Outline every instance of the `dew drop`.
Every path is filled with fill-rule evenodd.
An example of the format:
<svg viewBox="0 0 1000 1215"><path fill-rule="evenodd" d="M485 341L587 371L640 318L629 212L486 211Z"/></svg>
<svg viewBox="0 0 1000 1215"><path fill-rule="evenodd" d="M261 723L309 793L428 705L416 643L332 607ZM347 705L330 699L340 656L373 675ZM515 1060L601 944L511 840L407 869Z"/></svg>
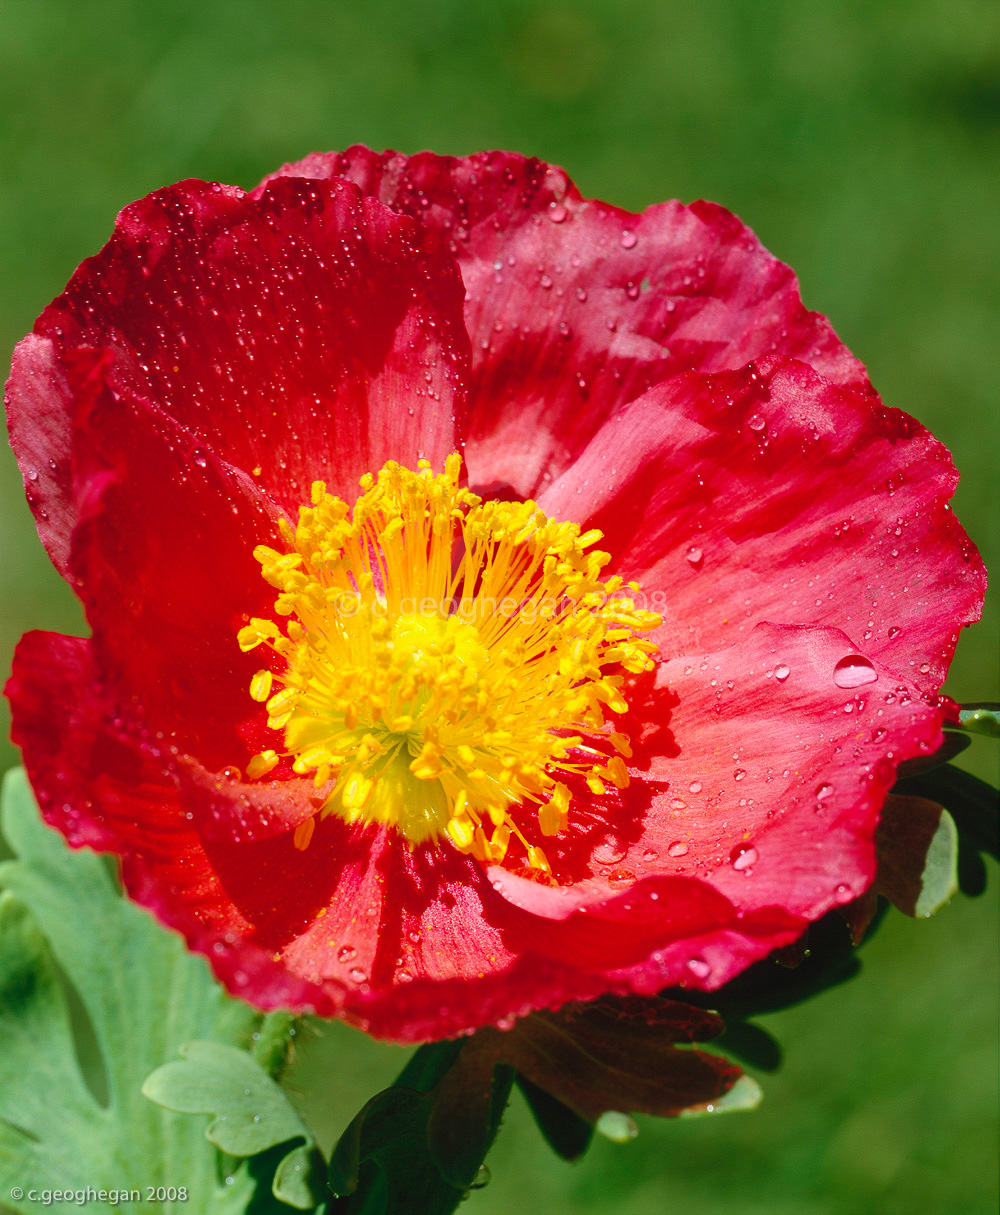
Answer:
<svg viewBox="0 0 1000 1215"><path fill-rule="evenodd" d="M707 961L700 957L692 957L686 961L687 967L696 978L701 979L707 978L711 972L711 968Z"/></svg>
<svg viewBox="0 0 1000 1215"><path fill-rule="evenodd" d="M635 233L627 229L622 232L620 239L620 244L625 249L631 249L636 246L638 239Z"/></svg>
<svg viewBox="0 0 1000 1215"><path fill-rule="evenodd" d="M736 769L734 772L734 780L739 781L744 779L746 775L746 771L742 769Z"/></svg>
<svg viewBox="0 0 1000 1215"><path fill-rule="evenodd" d="M349 972L349 976L354 982L363 983L367 981L367 975L363 970L357 967L353 967Z"/></svg>
<svg viewBox="0 0 1000 1215"><path fill-rule="evenodd" d="M747 424L750 429L756 432L760 432L764 430L766 425L765 419L760 414L753 414L748 420Z"/></svg>
<svg viewBox="0 0 1000 1215"><path fill-rule="evenodd" d="M563 223L567 217L568 212L565 206L556 202L551 202L549 206L547 214L549 219L555 223Z"/></svg>
<svg viewBox="0 0 1000 1215"><path fill-rule="evenodd" d="M192 453L192 458L195 464L203 468L207 467L207 457L204 451L199 448L195 448Z"/></svg>
<svg viewBox="0 0 1000 1215"><path fill-rule="evenodd" d="M655 861L658 855L655 849L648 848L643 851L642 855L643 861L650 862Z"/></svg>
<svg viewBox="0 0 1000 1215"><path fill-rule="evenodd" d="M815 791L816 797L822 799L829 797L834 791L832 784L824 783L818 786Z"/></svg>
<svg viewBox="0 0 1000 1215"><path fill-rule="evenodd" d="M834 681L837 686L843 688L852 688L862 686L876 681L878 677L874 667L870 660L859 654L850 654L840 660L834 668Z"/></svg>
<svg viewBox="0 0 1000 1215"><path fill-rule="evenodd" d="M608 873L608 881L610 886L614 889L623 889L632 884L635 880L635 874L630 870L623 868L617 868Z"/></svg>
<svg viewBox="0 0 1000 1215"><path fill-rule="evenodd" d="M491 1180L491 1172L485 1163L480 1165L473 1179L469 1185L470 1189L475 1190L485 1188Z"/></svg>
<svg viewBox="0 0 1000 1215"><path fill-rule="evenodd" d="M790 669L786 664L779 664L774 671L774 677L779 682L784 682L789 677Z"/></svg>
<svg viewBox="0 0 1000 1215"><path fill-rule="evenodd" d="M730 854L730 860L734 869L738 871L743 871L748 869L756 863L759 858L759 854L754 847L737 846Z"/></svg>
<svg viewBox="0 0 1000 1215"><path fill-rule="evenodd" d="M624 858L626 850L620 846L617 840L605 840L594 849L593 858L596 863L603 865L613 865L619 862Z"/></svg>
<svg viewBox="0 0 1000 1215"><path fill-rule="evenodd" d="M697 546L692 546L687 549L685 555L686 559L691 566L696 569L702 565L704 557L703 550Z"/></svg>
<svg viewBox="0 0 1000 1215"><path fill-rule="evenodd" d="M345 963L354 959L357 954L356 948L350 945L343 945L338 951L337 957L341 963Z"/></svg>
<svg viewBox="0 0 1000 1215"><path fill-rule="evenodd" d="M685 856L689 850L688 845L682 841L675 841L668 846L668 855L675 858Z"/></svg>
<svg viewBox="0 0 1000 1215"><path fill-rule="evenodd" d="M673 798L670 804L672 809L679 810L687 808L687 803L681 798Z"/></svg>
<svg viewBox="0 0 1000 1215"><path fill-rule="evenodd" d="M693 780L689 785L689 791L693 794L697 794L701 792L703 786L701 781L697 780Z"/></svg>

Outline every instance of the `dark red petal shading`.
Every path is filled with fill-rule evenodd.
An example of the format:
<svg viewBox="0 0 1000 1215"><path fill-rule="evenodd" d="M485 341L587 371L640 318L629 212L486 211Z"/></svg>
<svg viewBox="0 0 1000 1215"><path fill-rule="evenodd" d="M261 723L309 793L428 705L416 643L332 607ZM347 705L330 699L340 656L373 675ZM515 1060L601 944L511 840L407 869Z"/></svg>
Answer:
<svg viewBox="0 0 1000 1215"><path fill-rule="evenodd" d="M314 154L265 180L288 176L312 179L350 178L370 195L447 236L459 262L467 290L466 320L472 341L473 375L467 454L471 482L479 487L508 484L524 497L535 493L568 465L604 419L652 385L685 370L710 372L736 368L773 350L807 361L833 381L869 389L864 369L837 338L826 319L803 308L793 271L764 250L752 232L726 210L712 203L664 203L637 216L601 202L584 200L561 169L511 153L487 152L460 159L424 153L409 157L355 146L343 153Z"/></svg>
<svg viewBox="0 0 1000 1215"><path fill-rule="evenodd" d="M13 741L23 749L25 766L45 820L62 832L73 847L87 846L123 855L123 879L129 895L186 936L190 948L207 955L219 978L235 993L262 1007L318 1008L331 998L277 964L264 949L247 940L248 925L225 892L189 819L187 802L168 776L169 759L155 738L126 720L103 682L89 640L32 631L19 642L6 692L13 710Z"/></svg>
<svg viewBox="0 0 1000 1215"><path fill-rule="evenodd" d="M609 421L578 460L539 500L546 513L604 531L599 547L613 554L612 568L640 581L647 603L665 618L657 637L663 655L705 653L733 643L760 622L830 625L844 630L856 648L931 692L941 686L961 627L978 619L987 580L979 555L946 505L958 479L947 450L913 419L865 394L831 385L803 364L773 357L738 372L711 376L687 375L660 386Z"/></svg>
<svg viewBox="0 0 1000 1215"><path fill-rule="evenodd" d="M107 379L110 389L152 402L195 435L201 445L247 473L258 467L261 486L290 513L307 499L311 482L319 477L353 501L358 477L393 458L413 468L422 456L438 467L455 447L464 412L468 343L462 318L462 279L440 236L364 197L347 181L315 182L284 180L252 197L235 188L190 181L157 192L123 210L108 245L79 268L63 295L51 304L18 352L6 394L12 437L46 545L63 570L73 510L68 431L76 402L65 381L65 361L78 346L110 352Z"/></svg>
<svg viewBox="0 0 1000 1215"><path fill-rule="evenodd" d="M91 367L88 391L81 382L73 471L78 519L70 557L70 570L94 633L94 649L102 674L149 727L180 751L192 754L209 770L241 766L263 745L263 711L249 696L249 680L268 655L241 653L235 636L250 615L271 615L274 596L252 554L256 543L282 544L275 527L277 510L252 477L220 460L211 449L201 449L198 437L160 410L125 393L111 394L102 383L109 357L104 355Z"/></svg>

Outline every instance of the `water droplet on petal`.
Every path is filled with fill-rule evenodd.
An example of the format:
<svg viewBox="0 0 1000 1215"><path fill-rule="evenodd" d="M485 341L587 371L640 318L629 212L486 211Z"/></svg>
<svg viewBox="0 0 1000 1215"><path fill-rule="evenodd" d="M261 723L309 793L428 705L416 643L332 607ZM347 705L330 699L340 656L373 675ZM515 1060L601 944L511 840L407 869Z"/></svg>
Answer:
<svg viewBox="0 0 1000 1215"><path fill-rule="evenodd" d="M840 660L834 668L834 681L837 686L843 688L852 688L862 686L876 681L878 677L872 662L861 654L850 654Z"/></svg>
<svg viewBox="0 0 1000 1215"><path fill-rule="evenodd" d="M789 677L790 669L786 664L779 664L774 671L774 677L779 682L784 682Z"/></svg>
<svg viewBox="0 0 1000 1215"><path fill-rule="evenodd" d="M696 569L700 567L703 561L704 555L703 551L700 547L692 546L688 548L685 554L686 559L691 566Z"/></svg>
<svg viewBox="0 0 1000 1215"><path fill-rule="evenodd" d="M746 771L742 769L736 769L734 772L734 780L739 781L744 779L746 775Z"/></svg>
<svg viewBox="0 0 1000 1215"><path fill-rule="evenodd" d="M711 968L709 964L705 959L698 957L692 957L686 962L687 967L696 978L701 979L707 978L711 972Z"/></svg>
<svg viewBox="0 0 1000 1215"><path fill-rule="evenodd" d="M766 425L765 419L760 414L754 414L748 419L747 424L750 429L756 432L760 432L764 430Z"/></svg>
<svg viewBox="0 0 1000 1215"><path fill-rule="evenodd" d="M341 963L345 963L354 959L357 954L356 948L350 945L344 945L339 949L337 957Z"/></svg>
<svg viewBox="0 0 1000 1215"><path fill-rule="evenodd" d="M566 207L560 203L552 202L549 206L547 214L550 220L555 223L562 223L567 217L568 212Z"/></svg>
<svg viewBox="0 0 1000 1215"><path fill-rule="evenodd" d="M832 784L824 783L818 786L815 791L816 796L821 799L829 797L834 791Z"/></svg>
<svg viewBox="0 0 1000 1215"><path fill-rule="evenodd" d="M756 863L759 858L759 854L755 848L751 846L738 846L730 853L730 860L734 869L738 871L743 871L748 869Z"/></svg>
<svg viewBox="0 0 1000 1215"><path fill-rule="evenodd" d="M672 857L681 857L687 854L689 850L688 845L681 841L676 841L668 846L668 855Z"/></svg>
<svg viewBox="0 0 1000 1215"><path fill-rule="evenodd" d="M699 793L702 789L702 783L698 780L693 780L689 785L689 791L693 794Z"/></svg>
<svg viewBox="0 0 1000 1215"><path fill-rule="evenodd" d="M632 884L635 880L635 874L630 870L623 868L617 868L608 873L608 881L610 886L614 889L623 889Z"/></svg>
<svg viewBox="0 0 1000 1215"><path fill-rule="evenodd" d="M634 232L626 229L621 233L620 240L621 246L625 249L633 249L637 243L638 238Z"/></svg>

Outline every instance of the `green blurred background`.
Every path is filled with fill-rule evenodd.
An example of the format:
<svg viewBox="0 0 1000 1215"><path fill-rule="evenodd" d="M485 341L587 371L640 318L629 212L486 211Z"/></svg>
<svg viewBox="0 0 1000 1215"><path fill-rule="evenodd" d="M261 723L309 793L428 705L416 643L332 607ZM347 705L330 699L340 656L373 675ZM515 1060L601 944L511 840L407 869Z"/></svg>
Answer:
<svg viewBox="0 0 1000 1215"><path fill-rule="evenodd" d="M669 197L716 199L738 213L799 274L806 304L829 315L888 402L914 414L948 444L964 477L954 507L991 565L997 561L997 337L1000 273L996 183L1000 121L1000 10L992 0L553 0L423 0L419 3L234 0L0 0L0 344L4 358L80 261L104 243L119 207L163 184L189 175L250 186L281 162L354 142L456 153L509 147L563 164L584 192L635 209ZM862 978L795 1010L765 1019L788 1052L782 1072L763 1079L766 1101L757 1114L676 1124L644 1121L639 1139L625 1148L600 1142L579 1166L561 1165L542 1148L528 1114L516 1100L490 1164L494 1179L463 1208L476 1215L542 1206L553 1212L698 1212L704 1215L972 1215L996 1211L996 872L990 893L976 903L960 898L930 924L893 915L866 952ZM11 456L0 461L0 663L6 670L16 638L29 627L82 632L81 614L39 548ZM303 1046L293 1084L314 1090L305 1104L327 1140L399 1066L403 1053L335 1025ZM996 608L983 624L962 639L947 690L961 700L997 699ZM980 775L995 776L995 747L979 742L962 762ZM17 758L4 742L3 767Z"/></svg>

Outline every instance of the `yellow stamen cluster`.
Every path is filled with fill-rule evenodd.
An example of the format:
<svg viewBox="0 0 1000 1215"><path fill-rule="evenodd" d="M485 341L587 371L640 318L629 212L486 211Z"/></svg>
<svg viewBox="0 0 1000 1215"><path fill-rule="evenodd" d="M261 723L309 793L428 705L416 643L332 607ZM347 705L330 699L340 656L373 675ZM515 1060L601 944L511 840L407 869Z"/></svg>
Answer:
<svg viewBox="0 0 1000 1215"><path fill-rule="evenodd" d="M283 659L282 670L261 669L251 678L250 695L267 706L269 727L283 732L284 754L325 793L321 813L335 813L351 822L378 822L396 829L413 845L446 835L456 848L490 864L503 861L512 835L521 841L530 868L550 873L544 851L524 838L510 812L521 803L534 803L542 835L554 836L566 825L571 793L559 777L576 773L598 795L607 781L624 788L629 780L621 755L630 755L627 738L608 729L603 711L625 712L621 673L649 670L655 645L634 635L659 625L659 616L638 609L619 578L598 580L609 556L589 549L602 533L551 520L533 503L487 502L459 485L460 457L454 453L439 476L422 460L416 473L390 461L376 476L365 474L353 509L316 481L295 529L283 522L282 533L293 551L254 550L266 580L279 591L274 612L288 619L284 633L273 620L254 618L237 635L244 652L264 644ZM277 748L255 754L246 771L252 780L266 775L280 761ZM296 845L306 847L312 834L312 818L296 832Z"/></svg>

